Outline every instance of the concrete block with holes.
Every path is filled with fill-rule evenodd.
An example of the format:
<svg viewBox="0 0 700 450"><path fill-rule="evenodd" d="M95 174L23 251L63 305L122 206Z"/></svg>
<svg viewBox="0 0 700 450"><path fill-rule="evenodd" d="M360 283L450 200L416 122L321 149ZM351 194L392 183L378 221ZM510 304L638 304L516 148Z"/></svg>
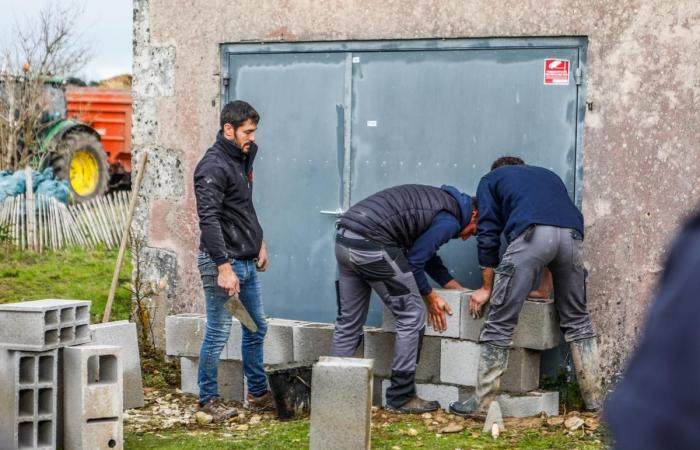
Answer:
<svg viewBox="0 0 700 450"><path fill-rule="evenodd" d="M426 325L425 336L430 336L460 338L460 325L463 307L462 309L463 302L468 301L467 293L471 291L461 290L436 289L433 291L437 292L450 307L453 312L453 315L445 314L447 322L447 329L441 333ZM382 330L395 332L395 320L394 316L384 304L383 307Z"/></svg>
<svg viewBox="0 0 700 450"><path fill-rule="evenodd" d="M57 432L57 378L58 350L40 352L17 351L0 348L0 410L0 448L28 448L51 449L56 448Z"/></svg>
<svg viewBox="0 0 700 450"><path fill-rule="evenodd" d="M300 321L272 318L267 321L268 327L264 342L263 352L264 358L264 363L272 365L290 363L295 361L294 352L294 347L293 328L304 323Z"/></svg>
<svg viewBox="0 0 700 450"><path fill-rule="evenodd" d="M179 314L166 317L165 330L166 350L166 354L170 356L191 357L198 357L206 329L206 316L201 314ZM228 340L221 353L220 359L241 361L241 353L241 340L242 336L241 325L237 319L233 318L230 335Z"/></svg>
<svg viewBox="0 0 700 450"><path fill-rule="evenodd" d="M561 337L557 312L553 300L528 300L524 302L513 337L513 346L537 350L547 350L555 347L560 343ZM459 338L478 342L485 321L488 314L488 306L480 319L473 319L468 310L469 294L466 294L466 299L462 304L462 308Z"/></svg>
<svg viewBox="0 0 700 450"><path fill-rule="evenodd" d="M218 382L219 394L223 399L228 400L242 401L244 398L244 378L242 362L230 360L220 360L219 362L217 378ZM181 357L181 391L191 394L199 396L198 375L198 369L199 359L196 357Z"/></svg>
<svg viewBox="0 0 700 450"><path fill-rule="evenodd" d="M451 402L456 401L461 401L465 400L474 392L473 388L463 386L447 385L448 384L416 383L416 394L425 400L433 400L437 401L443 409L447 411ZM390 385L390 380L382 380L382 406L386 408L386 391Z"/></svg>
<svg viewBox="0 0 700 450"><path fill-rule="evenodd" d="M444 383L466 386L476 386L480 349L480 345L474 342L451 339L443 339L441 343L440 381ZM501 390L512 392L525 392L537 389L539 382L540 352L519 348L512 348L509 355L508 367L501 380Z"/></svg>
<svg viewBox="0 0 700 450"><path fill-rule="evenodd" d="M63 349L63 425L63 441L65 448L76 449L123 449L123 422L122 418L123 404L123 371L120 347L103 345L85 345Z"/></svg>
<svg viewBox="0 0 700 450"><path fill-rule="evenodd" d="M17 303L0 304L0 346L17 350L42 351L90 342L91 338L89 326L91 301L63 300L47 299Z"/></svg>
<svg viewBox="0 0 700 450"><path fill-rule="evenodd" d="M139 408L144 406L144 398L138 341L136 324L127 320L89 325L93 335L93 343L96 345L115 345L122 349L123 372L124 386L123 392L124 396L124 409Z"/></svg>
<svg viewBox="0 0 700 450"><path fill-rule="evenodd" d="M343 449L370 449L371 415L373 386L372 360L355 358L321 357L313 367L312 378L310 430L310 449L338 450Z"/></svg>
<svg viewBox="0 0 700 450"><path fill-rule="evenodd" d="M368 359L374 359L374 374L379 377L388 378L391 376L391 367L393 359L396 334L377 328L366 328L364 334L364 357ZM429 336L424 336L420 353L420 359L416 371L416 380L421 382L432 383L440 382L441 338Z"/></svg>

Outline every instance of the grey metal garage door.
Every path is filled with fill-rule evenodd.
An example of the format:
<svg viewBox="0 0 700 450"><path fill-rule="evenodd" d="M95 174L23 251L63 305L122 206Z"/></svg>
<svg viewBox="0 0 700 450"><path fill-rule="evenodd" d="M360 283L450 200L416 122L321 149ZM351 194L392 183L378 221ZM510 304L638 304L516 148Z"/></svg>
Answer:
<svg viewBox="0 0 700 450"><path fill-rule="evenodd" d="M333 227L337 212L383 188L402 183L451 184L471 194L495 157L505 154L519 155L529 163L551 168L562 177L573 198L580 202L584 84L586 42L584 38L516 39L225 45L222 49L222 100L227 101L239 98L251 102L262 115L257 141L261 148L255 170L255 200L272 258L270 271L262 277L267 314L308 320L333 321L335 314ZM440 251L458 281L475 288L480 283L474 242L453 241ZM370 313L370 323L379 323L379 304L375 300Z"/></svg>

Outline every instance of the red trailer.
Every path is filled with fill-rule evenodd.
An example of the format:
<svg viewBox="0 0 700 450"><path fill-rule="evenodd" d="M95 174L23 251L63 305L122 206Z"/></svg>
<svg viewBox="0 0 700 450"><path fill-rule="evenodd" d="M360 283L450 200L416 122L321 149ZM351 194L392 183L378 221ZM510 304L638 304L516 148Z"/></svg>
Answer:
<svg viewBox="0 0 700 450"><path fill-rule="evenodd" d="M110 165L110 188L122 188L130 186L131 164L132 99L130 89L113 89L93 87L77 87L71 86L66 89L67 107L67 118L76 119L90 126L99 134Z"/></svg>

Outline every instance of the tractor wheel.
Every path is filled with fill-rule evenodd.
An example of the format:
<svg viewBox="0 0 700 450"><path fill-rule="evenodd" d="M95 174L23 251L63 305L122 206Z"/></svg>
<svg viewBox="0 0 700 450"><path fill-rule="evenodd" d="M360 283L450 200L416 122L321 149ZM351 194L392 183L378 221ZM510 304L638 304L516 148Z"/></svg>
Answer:
<svg viewBox="0 0 700 450"><path fill-rule="evenodd" d="M108 187L109 173L109 167L106 154L99 139L89 132L81 131L74 131L67 134L58 145L51 163L56 176L68 180L74 199L79 202L87 201L105 193Z"/></svg>

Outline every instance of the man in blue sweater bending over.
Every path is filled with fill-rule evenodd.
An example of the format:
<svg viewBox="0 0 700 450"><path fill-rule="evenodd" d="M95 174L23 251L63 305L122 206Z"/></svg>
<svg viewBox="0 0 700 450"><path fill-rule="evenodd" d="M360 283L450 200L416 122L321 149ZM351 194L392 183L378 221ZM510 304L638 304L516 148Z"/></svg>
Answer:
<svg viewBox="0 0 700 450"><path fill-rule="evenodd" d="M482 178L477 189L478 211L477 235L479 264L482 268L482 287L473 293L469 307L472 314L480 314L482 307L490 300L488 316L480 336L481 347L475 395L462 402L452 402L450 412L462 415L483 415L498 393L501 376L506 369L511 341L521 308L537 276L547 266L551 271L554 284L555 302L565 340L569 343L576 371L577 379L587 410L597 410L600 406L602 393L600 381L598 352L593 329L586 306L585 277L582 254L583 234L583 216L571 200L561 179L554 173L544 168L526 165L520 158L503 157L493 163L491 172ZM505 236L508 246L499 262L499 253L501 234Z"/></svg>
<svg viewBox="0 0 700 450"><path fill-rule="evenodd" d="M352 356L360 343L363 326L367 317L371 291L375 291L395 317L396 336L390 386L386 393L387 408L401 413L421 413L438 410L439 402L423 400L416 395L415 374L427 318L429 324L440 332L447 328L445 313L453 314L448 305L430 286L426 273L441 286L450 289L460 289L460 285L451 275L436 253L440 247L451 239L467 239L475 233L477 214L471 197L450 186L400 185L376 193L352 206L339 220L335 249L339 276L337 284L338 294L338 310L331 350L331 356Z"/></svg>

